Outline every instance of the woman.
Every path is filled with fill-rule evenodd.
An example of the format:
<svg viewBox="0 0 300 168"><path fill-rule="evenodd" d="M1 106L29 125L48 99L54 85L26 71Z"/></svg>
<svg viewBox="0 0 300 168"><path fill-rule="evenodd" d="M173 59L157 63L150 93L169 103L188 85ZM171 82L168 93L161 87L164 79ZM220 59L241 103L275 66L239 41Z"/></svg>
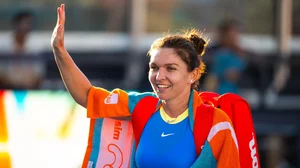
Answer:
<svg viewBox="0 0 300 168"><path fill-rule="evenodd" d="M130 167L230 167L232 168L239 167L238 148L234 131L233 131L231 122L227 115L221 110L213 108L213 123L205 143L200 149L196 148L193 131L194 125L197 121L193 118L197 108L202 102L198 94L195 90L204 71L204 65L201 59L206 43L195 30L190 31L183 35L166 36L155 41L152 45L149 51L150 61L149 80L152 86L154 93L128 93L119 89L109 92L102 88L93 87L83 73L79 70L66 50L64 46L65 5L61 5L57 10L58 14L58 20L52 36L51 42L56 62L60 71L63 80L69 92L77 103L87 108L88 117L93 118L124 117L131 117L133 124L133 131L135 135L135 142L136 148L132 149L132 154ZM144 111L147 111L153 99L158 99L157 108L149 117L139 137L136 136L138 131L134 125L145 118L142 110L137 110L143 100ZM89 166L94 167L93 162L89 162ZM203 149L200 155L196 152ZM117 139L120 132L116 132Z"/></svg>

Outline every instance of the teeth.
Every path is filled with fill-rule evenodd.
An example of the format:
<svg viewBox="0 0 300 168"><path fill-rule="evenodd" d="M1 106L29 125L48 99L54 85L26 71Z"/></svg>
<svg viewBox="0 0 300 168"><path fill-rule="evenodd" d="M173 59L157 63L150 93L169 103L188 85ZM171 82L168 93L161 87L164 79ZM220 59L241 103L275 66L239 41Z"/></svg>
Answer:
<svg viewBox="0 0 300 168"><path fill-rule="evenodd" d="M156 85L160 88L168 88L170 86L166 85Z"/></svg>

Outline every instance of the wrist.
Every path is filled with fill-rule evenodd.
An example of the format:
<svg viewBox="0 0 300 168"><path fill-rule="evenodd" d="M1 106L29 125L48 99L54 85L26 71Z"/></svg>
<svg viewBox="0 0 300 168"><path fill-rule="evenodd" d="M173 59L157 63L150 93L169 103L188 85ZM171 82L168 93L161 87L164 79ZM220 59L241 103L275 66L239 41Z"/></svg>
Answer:
<svg viewBox="0 0 300 168"><path fill-rule="evenodd" d="M52 47L53 52L57 53L61 53L66 52L66 50L64 46L58 46L60 47L53 46L55 47Z"/></svg>

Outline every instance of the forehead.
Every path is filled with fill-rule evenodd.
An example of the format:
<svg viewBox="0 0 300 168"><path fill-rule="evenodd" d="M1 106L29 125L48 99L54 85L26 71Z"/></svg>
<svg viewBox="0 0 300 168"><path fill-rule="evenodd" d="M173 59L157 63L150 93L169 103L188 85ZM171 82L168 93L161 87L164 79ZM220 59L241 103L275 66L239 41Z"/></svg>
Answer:
<svg viewBox="0 0 300 168"><path fill-rule="evenodd" d="M162 64L170 64L175 63L180 64L184 63L175 51L174 49L170 48L159 48L161 49L156 49L151 51L150 54L151 55L149 64L153 63L158 65Z"/></svg>

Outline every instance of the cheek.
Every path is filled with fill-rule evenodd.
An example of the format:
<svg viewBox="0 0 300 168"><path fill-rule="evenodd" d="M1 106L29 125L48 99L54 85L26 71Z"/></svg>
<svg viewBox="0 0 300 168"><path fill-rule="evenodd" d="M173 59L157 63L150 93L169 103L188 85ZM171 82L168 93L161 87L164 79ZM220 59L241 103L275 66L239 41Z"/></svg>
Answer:
<svg viewBox="0 0 300 168"><path fill-rule="evenodd" d="M151 84L152 84L153 80L154 82L155 77L154 73L150 71L148 73L148 79Z"/></svg>
<svg viewBox="0 0 300 168"><path fill-rule="evenodd" d="M172 76L170 80L174 83L172 84L175 84L181 87L182 86L183 86L187 85L188 81L187 83L188 79L188 75L180 75L176 76Z"/></svg>

